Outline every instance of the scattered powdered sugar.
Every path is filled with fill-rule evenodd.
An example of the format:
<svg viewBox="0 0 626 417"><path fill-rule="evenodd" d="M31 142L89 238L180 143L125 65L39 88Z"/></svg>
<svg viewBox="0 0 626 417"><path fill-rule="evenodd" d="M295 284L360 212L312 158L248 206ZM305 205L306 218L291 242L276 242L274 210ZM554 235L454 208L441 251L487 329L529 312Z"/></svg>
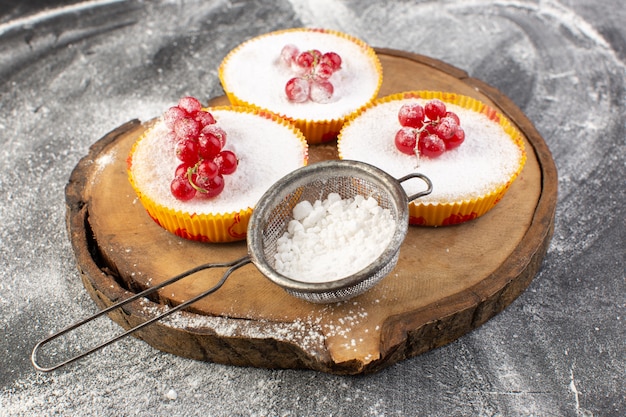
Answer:
<svg viewBox="0 0 626 417"><path fill-rule="evenodd" d="M355 273L366 267L382 254L390 242L396 227L393 217L388 209L383 209L374 198L357 195L353 198L343 199L336 193L330 193L324 201L317 200L312 204L306 200L299 203L293 208L293 218L288 225L288 230L277 242L277 252L275 256L275 269L286 276L305 282L326 282L346 277Z"/></svg>
<svg viewBox="0 0 626 417"><path fill-rule="evenodd" d="M500 125L481 113L463 108L446 102L447 109L454 112L459 116L461 125L466 135L462 145L436 158L421 157L418 168L415 156L404 154L397 150L394 141L395 134L401 128L397 116L399 108L405 103L416 102L424 105L426 100L413 98L382 103L368 109L343 129L338 144L339 152L343 159L351 159L369 163L378 167L398 178L415 171L419 172L429 177L433 184L432 194L420 198L420 204L456 201L478 197L506 183L519 167L522 152ZM402 184L409 195L419 192L420 183L409 181Z"/></svg>
<svg viewBox="0 0 626 417"><path fill-rule="evenodd" d="M231 91L241 99L272 111L292 118L318 120L341 118L355 111L371 99L378 88L379 76L372 58L361 46L349 40L330 33L307 31L290 31L257 38L241 45L237 52L229 56L224 68L225 89ZM329 80L334 85L334 93L330 103L322 104L309 101L301 103L293 103L287 100L284 88L288 80L295 76L292 70L280 61L281 49L288 44L293 44L301 51L316 49L323 53L333 51L342 57L342 68L334 73Z"/></svg>
<svg viewBox="0 0 626 417"><path fill-rule="evenodd" d="M178 311L167 316L160 321L164 324L173 328L190 330L199 329L211 329L218 337L244 337L250 339L265 339L269 338L284 342L294 343L307 350L313 352L323 348L325 337L320 328L321 317L294 320L283 322L274 321L241 319L228 317L201 315ZM139 301L144 305L143 310L154 317L168 311L169 307L165 305L155 304L145 298Z"/></svg>
<svg viewBox="0 0 626 417"><path fill-rule="evenodd" d="M165 394L165 398L172 401L176 400L178 397L178 396L177 392L173 389L169 389Z"/></svg>
<svg viewBox="0 0 626 417"><path fill-rule="evenodd" d="M96 165L96 171L92 178L97 178L99 173L116 160L116 150L109 150L109 151L101 154L94 162Z"/></svg>
<svg viewBox="0 0 626 417"><path fill-rule="evenodd" d="M359 344L363 342L363 337L355 334L355 328L362 327L369 319L368 309L356 301L343 302L318 306L319 310L314 310L298 318L285 317L282 321L276 318L258 318L251 320L245 317L232 317L200 315L182 311L174 312L160 320L163 325L173 328L192 332L197 331L204 333L209 330L219 337L226 338L246 338L252 340L271 339L281 342L294 344L305 350L312 355L321 354L328 349L327 344L328 339L334 338L338 340L342 348L348 350L356 350ZM142 304L143 311L151 318L169 311L170 307L166 305L156 304L147 299L143 298L137 301ZM377 324L363 330L365 334L375 334L381 330Z"/></svg>
<svg viewBox="0 0 626 417"><path fill-rule="evenodd" d="M233 151L239 159L237 170L224 178L225 187L222 193L213 199L207 200L194 199L184 202L178 200L170 193L170 183L180 162L175 155L174 143L168 136L168 129L160 118L149 133L137 145L133 158L132 170L137 187L147 196L165 206L190 213L229 213L255 206L258 200L269 187L285 175L305 164L306 154L306 146L299 139L292 128L255 114L226 110L210 110L218 125L226 131L227 137L225 148Z"/></svg>

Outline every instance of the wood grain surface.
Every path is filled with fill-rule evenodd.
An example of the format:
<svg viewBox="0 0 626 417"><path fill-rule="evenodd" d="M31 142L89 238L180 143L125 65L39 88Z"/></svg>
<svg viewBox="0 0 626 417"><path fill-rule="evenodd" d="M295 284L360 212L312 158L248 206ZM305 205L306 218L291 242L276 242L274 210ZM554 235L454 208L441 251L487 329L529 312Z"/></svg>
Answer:
<svg viewBox="0 0 626 417"><path fill-rule="evenodd" d="M546 251L553 230L556 199L556 169L543 140L519 110L497 90L444 63L422 56L387 49L378 51L386 74L380 95L417 89L452 91L474 97L500 110L518 126L525 136L529 161L503 200L484 217L456 226L435 228L411 227L400 252L400 259L394 271L369 292L346 302L324 305L312 304L292 297L249 265L235 272L219 291L197 302L188 310L140 331L139 337L157 348L185 357L237 365L277 368L309 368L331 373L354 374L377 371L391 364L452 341L488 320L512 302L530 284ZM124 298L130 293L153 285L202 263L233 260L247 254L246 243L224 244L204 244L180 239L157 226L146 214L129 185L126 175L126 157L132 144L146 128L143 124L131 121L99 140L76 168L67 187L68 223L76 256L87 291L102 307ZM142 322L171 305L179 304L210 287L224 271L201 272L159 291L155 298L133 303L111 317L125 328ZM311 162L337 157L332 144L310 148ZM223 104L224 98L219 96L209 104Z"/></svg>

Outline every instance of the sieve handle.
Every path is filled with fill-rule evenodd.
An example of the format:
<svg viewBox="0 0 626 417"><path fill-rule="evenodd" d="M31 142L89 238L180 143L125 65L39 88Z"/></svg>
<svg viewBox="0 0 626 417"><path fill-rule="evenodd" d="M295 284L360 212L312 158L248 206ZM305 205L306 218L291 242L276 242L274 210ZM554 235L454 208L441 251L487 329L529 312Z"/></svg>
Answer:
<svg viewBox="0 0 626 417"><path fill-rule="evenodd" d="M149 325L186 307L216 291L223 285L228 277L237 269L251 262L251 258L248 255L234 261L223 263L209 263L198 266L186 271L155 286L142 291L95 314L71 325L37 343L33 349L31 356L31 362L36 369L43 372L50 372L84 357L109 345ZM198 272L209 268L228 268L224 273L219 281L211 288L151 319L131 328L124 332L105 341L94 347L84 351L68 359L49 366L44 366L39 363L38 353L43 346L55 339L80 327L81 327L99 317L147 295L159 289L169 285L181 279Z"/></svg>
<svg viewBox="0 0 626 417"><path fill-rule="evenodd" d="M427 189L423 191L419 192L408 197L408 201L411 202L419 198L427 195L431 193L433 188L431 180L423 174L417 173L411 173L397 180L401 183L410 179L418 178L424 181L427 185Z"/></svg>

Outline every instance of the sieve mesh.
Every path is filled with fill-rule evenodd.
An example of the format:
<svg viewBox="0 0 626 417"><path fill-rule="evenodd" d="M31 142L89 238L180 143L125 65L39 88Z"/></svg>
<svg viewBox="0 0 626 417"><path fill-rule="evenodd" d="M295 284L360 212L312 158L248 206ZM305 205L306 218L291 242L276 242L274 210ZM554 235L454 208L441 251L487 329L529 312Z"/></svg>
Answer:
<svg viewBox="0 0 626 417"><path fill-rule="evenodd" d="M360 294L369 289L390 272L396 266L400 246L405 237L408 226L408 200L399 182L382 171L363 163L343 160L318 163L298 170L277 183L259 202L250 221L249 240L249 252L257 268L271 280L283 287L288 293L308 301L324 303L344 300ZM390 243L381 256L364 269L352 275L333 281L310 283L283 276L274 269L274 256L277 250L277 240L286 232L289 221L292 220L292 210L295 205L304 200L312 202L326 199L330 193L337 193L344 199L353 198L358 195L375 198L381 207L389 210L396 223L396 230Z"/></svg>

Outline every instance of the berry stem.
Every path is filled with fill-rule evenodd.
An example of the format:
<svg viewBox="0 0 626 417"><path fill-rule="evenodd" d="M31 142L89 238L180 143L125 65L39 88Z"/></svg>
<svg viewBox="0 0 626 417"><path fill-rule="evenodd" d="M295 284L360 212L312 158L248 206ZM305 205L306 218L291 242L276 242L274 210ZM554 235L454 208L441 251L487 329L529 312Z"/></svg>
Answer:
<svg viewBox="0 0 626 417"><path fill-rule="evenodd" d="M420 154L419 149L417 143L414 149L415 154L416 158L416 163L415 167L416 169L420 167Z"/></svg>
<svg viewBox="0 0 626 417"><path fill-rule="evenodd" d="M198 167L203 160L201 159L192 167L188 168L187 173L187 178L191 186L197 191L203 193L208 193L208 190L205 189L197 185L193 180L193 174L196 173Z"/></svg>
<svg viewBox="0 0 626 417"><path fill-rule="evenodd" d="M416 162L415 169L419 168L421 160L419 148L419 139L421 134L426 128L427 124L425 124L421 127L416 129L417 133L417 139L415 143L414 151L416 158Z"/></svg>

